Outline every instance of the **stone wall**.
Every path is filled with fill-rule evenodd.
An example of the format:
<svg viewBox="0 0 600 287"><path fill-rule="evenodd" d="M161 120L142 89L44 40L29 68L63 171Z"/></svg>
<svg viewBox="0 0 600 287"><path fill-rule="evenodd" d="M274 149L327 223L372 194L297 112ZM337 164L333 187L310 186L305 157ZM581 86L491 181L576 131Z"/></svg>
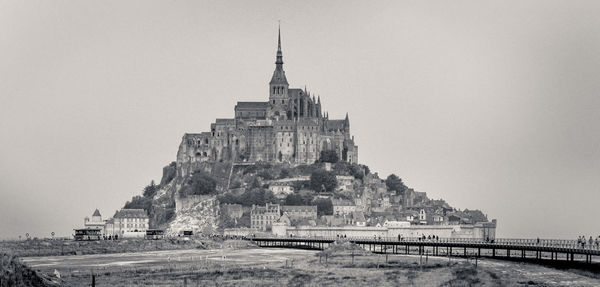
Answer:
<svg viewBox="0 0 600 287"><path fill-rule="evenodd" d="M301 237L333 237L340 236L369 238L378 237L386 237L397 238L399 235L404 238L411 238L423 236L437 236L441 238L461 238L480 239L485 240L489 234L489 239L495 239L495 224L487 223L487 225L478 224L474 225L414 225L407 227L359 227L353 226L331 227L315 227L305 226L293 227L274 224L272 229L272 233L277 236L287 236L291 235Z"/></svg>

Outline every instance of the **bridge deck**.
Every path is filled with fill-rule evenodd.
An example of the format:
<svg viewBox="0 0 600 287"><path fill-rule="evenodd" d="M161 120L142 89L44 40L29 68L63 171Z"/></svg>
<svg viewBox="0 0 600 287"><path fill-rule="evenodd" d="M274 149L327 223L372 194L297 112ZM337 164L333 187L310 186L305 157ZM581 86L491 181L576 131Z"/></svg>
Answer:
<svg viewBox="0 0 600 287"><path fill-rule="evenodd" d="M535 259L541 259L544 252L549 253L552 260L559 260L558 254L566 254L566 260L574 261L574 255L584 255L587 263L592 263L592 256L600 256L600 250L596 244L585 246L571 240L502 239L489 242L480 240L460 239L430 239L420 240L412 238L400 240L389 238L368 238L310 237L306 238L296 237L254 237L248 239L256 242L259 246L270 247L306 248L323 249L337 241L354 243L379 253L400 253L398 247L404 247L403 253L409 254L411 247L418 247L419 254L427 253L433 255L454 255L452 249L457 248L463 251L463 255L467 257L467 248L471 251L477 250L474 256L482 257L482 250L492 251L492 257L500 257L500 251L505 251L506 257L520 258L529 258L527 252L535 252ZM520 250L521 254L515 256L511 254ZM447 250L440 251L440 247Z"/></svg>

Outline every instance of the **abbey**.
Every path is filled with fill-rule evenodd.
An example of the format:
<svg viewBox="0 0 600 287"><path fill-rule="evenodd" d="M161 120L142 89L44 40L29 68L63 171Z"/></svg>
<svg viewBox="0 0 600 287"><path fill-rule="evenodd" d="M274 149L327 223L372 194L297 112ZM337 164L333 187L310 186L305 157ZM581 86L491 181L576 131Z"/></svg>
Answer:
<svg viewBox="0 0 600 287"><path fill-rule="evenodd" d="M311 96L306 90L290 88L283 67L281 44L281 33L279 32L275 68L269 86L269 101L257 102L238 102L234 109L235 117L231 119L217 119L211 125L210 132L196 133L185 133L178 151L177 159L178 163L185 163L230 161L239 163L248 162L276 162L298 164L310 164L319 159L321 151L332 150L336 152L341 160L358 164L358 147L350 133L348 113L344 119L329 119L328 113L322 111L320 97Z"/></svg>

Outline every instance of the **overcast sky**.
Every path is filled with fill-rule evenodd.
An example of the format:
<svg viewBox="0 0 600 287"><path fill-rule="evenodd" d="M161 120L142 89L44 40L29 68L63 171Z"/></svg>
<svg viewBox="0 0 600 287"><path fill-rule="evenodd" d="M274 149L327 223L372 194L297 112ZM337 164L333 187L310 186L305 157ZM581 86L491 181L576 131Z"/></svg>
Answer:
<svg viewBox="0 0 600 287"><path fill-rule="evenodd" d="M489 217L498 219L498 237L574 238L582 234L600 236L600 22L598 1L289 1L238 1L0 1L0 238L15 237L28 232L34 236L69 235L97 208L107 218L152 180L160 181L163 166L176 159L177 148L184 133L208 131L215 118L233 117L235 101L267 101L268 85L274 66L278 23L281 19L284 68L291 87L304 87L320 97L331 118L341 118L349 111L352 132L359 147L359 160L384 177L395 172L406 184L436 199L443 198L456 208L482 209Z"/></svg>

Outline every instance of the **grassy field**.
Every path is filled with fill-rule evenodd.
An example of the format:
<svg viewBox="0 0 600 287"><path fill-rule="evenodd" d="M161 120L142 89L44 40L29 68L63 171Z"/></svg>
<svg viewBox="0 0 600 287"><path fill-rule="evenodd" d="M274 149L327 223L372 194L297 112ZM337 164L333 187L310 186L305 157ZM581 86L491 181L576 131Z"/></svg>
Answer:
<svg viewBox="0 0 600 287"><path fill-rule="evenodd" d="M182 238L172 238L160 240L126 239L111 241L107 240L93 241L53 240L49 239L33 240L20 240L0 241L0 253L8 253L18 257L41 256L78 255L136 252L162 250L175 250L197 248L203 249L219 247L223 240L206 239L192 238L194 239Z"/></svg>
<svg viewBox="0 0 600 287"><path fill-rule="evenodd" d="M137 253L29 258L22 259L25 263L42 274L62 274L54 280L64 286L90 286L93 273L97 286L301 286L396 286L400 285L419 286L600 286L600 281L595 277L533 264L485 259L477 262L470 260L398 255L354 254L330 254L312 251L288 249L258 248L236 248L223 249L158 251Z"/></svg>

